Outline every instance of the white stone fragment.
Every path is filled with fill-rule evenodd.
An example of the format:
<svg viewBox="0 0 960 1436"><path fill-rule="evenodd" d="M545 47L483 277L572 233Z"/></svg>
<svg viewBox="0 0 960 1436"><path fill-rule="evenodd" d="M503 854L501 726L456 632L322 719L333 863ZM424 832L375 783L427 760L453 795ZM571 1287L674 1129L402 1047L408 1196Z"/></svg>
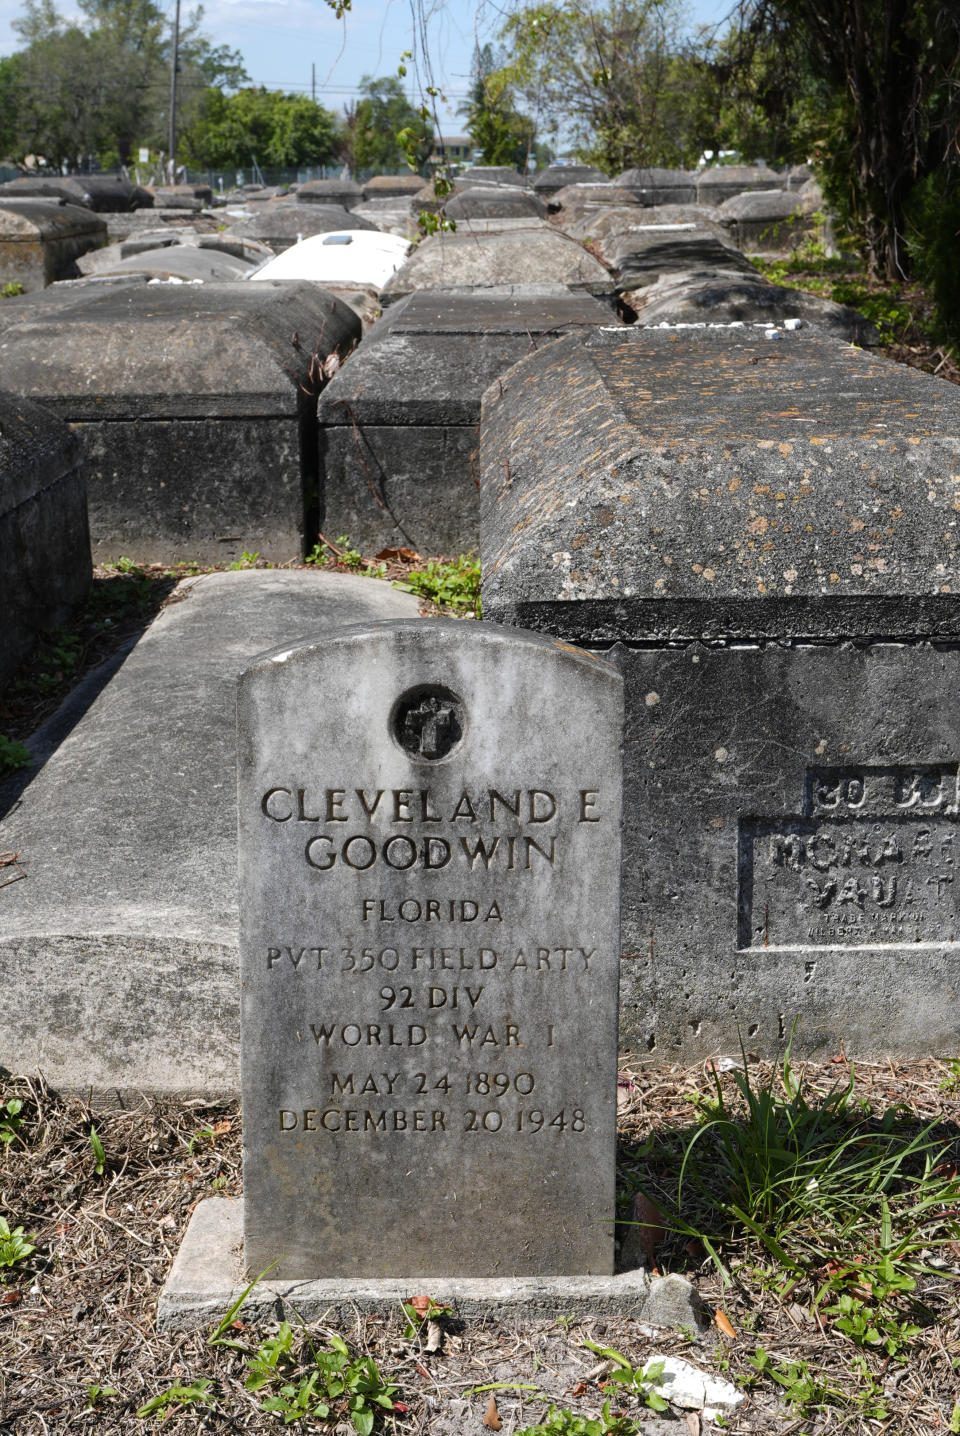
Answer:
<svg viewBox="0 0 960 1436"><path fill-rule="evenodd" d="M670 1403L683 1409L702 1411L707 1420L713 1420L720 1408L732 1409L743 1401L744 1395L728 1382L703 1371L683 1359L671 1356L661 1357L654 1356L643 1367L644 1376L652 1368L662 1364L662 1373L651 1382L659 1394Z"/></svg>

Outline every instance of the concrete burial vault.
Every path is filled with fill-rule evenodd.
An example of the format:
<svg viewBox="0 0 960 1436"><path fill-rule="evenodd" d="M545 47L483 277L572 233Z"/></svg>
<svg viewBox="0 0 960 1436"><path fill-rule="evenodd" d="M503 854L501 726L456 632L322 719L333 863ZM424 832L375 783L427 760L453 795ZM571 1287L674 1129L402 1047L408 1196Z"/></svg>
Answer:
<svg viewBox="0 0 960 1436"><path fill-rule="evenodd" d="M524 359L485 395L481 445L485 616L614 653L626 681L622 1014L623 1040L642 1052L689 1059L729 1048L738 1028L750 1050L773 1053L799 1017L796 1051L832 1050L842 1033L849 1054L954 1052L960 1015L957 963L960 958L960 604L956 593L960 528L960 395L955 387L806 330L769 341L755 330L606 332L567 338Z"/></svg>
<svg viewBox="0 0 960 1436"><path fill-rule="evenodd" d="M65 620L72 605L84 597L92 580L84 485L77 444L67 427L41 408L0 392L0 584L0 684L9 678L41 630Z"/></svg>
<svg viewBox="0 0 960 1436"><path fill-rule="evenodd" d="M107 225L87 208L53 199L4 197L0 201L0 284L18 283L27 292L41 289L57 280L72 276L76 259L88 251L107 243Z"/></svg>
<svg viewBox="0 0 960 1436"><path fill-rule="evenodd" d="M328 535L347 534L367 552L399 541L428 553L464 551L479 540L477 472L473 460L483 390L524 354L578 328L621 324L608 304L562 285L542 284L418 292L392 306L323 393L319 407L322 465L322 527Z"/></svg>
<svg viewBox="0 0 960 1436"><path fill-rule="evenodd" d="M236 801L236 687L238 675L260 652L303 635L318 639L336 625L417 616L416 600L372 579L302 571L224 572L181 582L172 601L131 649L91 676L28 744L41 766L0 786L0 850L18 850L26 878L5 886L0 914L0 964L6 974L0 1040L0 1070L41 1071L57 1086L158 1092L235 1093L239 1083L239 1011Z"/></svg>
<svg viewBox="0 0 960 1436"><path fill-rule="evenodd" d="M580 244L542 219L503 218L462 221L455 232L441 232L422 241L394 278L385 299L396 298L415 290L497 285L554 283L574 286L595 293L610 293L614 280L608 269Z"/></svg>
<svg viewBox="0 0 960 1436"><path fill-rule="evenodd" d="M349 307L313 284L293 282L256 284L229 283L207 286L142 286L68 295L63 304L28 310L23 321L6 327L0 338L0 386L39 401L74 427L84 454L94 559L103 560L123 555L145 561L231 559L252 548L273 561L286 561L313 545L317 526L317 448L315 420L319 362L335 350L344 355L361 336L360 320Z"/></svg>

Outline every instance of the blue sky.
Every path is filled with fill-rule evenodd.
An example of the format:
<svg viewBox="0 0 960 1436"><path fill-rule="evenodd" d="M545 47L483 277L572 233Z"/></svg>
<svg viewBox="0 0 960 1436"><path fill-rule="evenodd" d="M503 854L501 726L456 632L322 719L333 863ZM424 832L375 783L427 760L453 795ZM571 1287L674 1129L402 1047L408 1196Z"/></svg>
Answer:
<svg viewBox="0 0 960 1436"><path fill-rule="evenodd" d="M355 96L362 76L394 74L404 50L414 50L414 0L353 0L353 9L339 22L323 0L206 0L202 27L211 39L240 51L253 81L273 89L310 93L315 69L317 99L336 112ZM425 17L427 46L436 82L449 99L439 116L450 133L463 127L455 112L466 93L475 40L491 39L502 21L506 0L421 0L417 12ZM729 13L734 0L694 0L687 5L691 24L717 24ZM9 25L21 8L21 0L0 0L0 54L16 50L19 41ZM76 0L59 0L59 8L68 16L74 9ZM161 0L172 15L174 0ZM414 79L413 68L409 67L408 83ZM183 0L184 15L191 0Z"/></svg>

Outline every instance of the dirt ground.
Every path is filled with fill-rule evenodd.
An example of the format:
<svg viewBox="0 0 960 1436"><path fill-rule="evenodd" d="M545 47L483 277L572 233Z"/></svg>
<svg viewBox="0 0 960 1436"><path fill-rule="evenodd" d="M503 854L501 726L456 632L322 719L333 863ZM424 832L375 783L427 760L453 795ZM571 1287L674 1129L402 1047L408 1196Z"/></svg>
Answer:
<svg viewBox="0 0 960 1436"><path fill-rule="evenodd" d="M957 1242L918 1292L926 1318L900 1358L854 1343L821 1315L803 1282L772 1283L748 1246L725 1253L734 1281L726 1287L699 1243L656 1231L651 1254L659 1271L683 1271L703 1300L704 1330L656 1331L635 1320L612 1319L526 1324L445 1320L405 1336L405 1315L358 1319L335 1333L320 1321L295 1339L325 1349L334 1334L376 1360L382 1380L397 1385L395 1410L381 1412L376 1429L436 1436L486 1436L498 1420L507 1436L543 1420L551 1405L596 1418L608 1399L611 1422L619 1413L680 1436L715 1429L746 1433L860 1432L933 1433L959 1429L960 1349ZM170 1405L162 1427L171 1433L280 1430L283 1418L261 1409L264 1393L246 1389L249 1357L271 1328L253 1329L238 1315L228 1334L240 1349L209 1346L209 1333L158 1335L154 1326L157 1297L194 1205L209 1194L240 1194L240 1117L237 1105L149 1100L93 1110L80 1098L52 1093L39 1077L0 1081L0 1133L16 1131L0 1152L0 1213L36 1250L0 1269L0 1432L5 1436L44 1436L86 1430L106 1433L155 1430L161 1415L137 1416L139 1408L174 1385L206 1380L206 1405ZM620 1074L619 1186L629 1215L638 1183L665 1211L676 1192L676 1134L694 1120L693 1097L709 1092L715 1076L710 1064L690 1069L655 1068L626 1060ZM676 1355L738 1386L745 1398L720 1427L673 1407L658 1416L608 1379L617 1366L585 1343L618 1352L634 1368L653 1356ZM960 1094L955 1065L930 1060L856 1067L858 1101L938 1124L945 1143L960 1153ZM784 1369L814 1372L827 1395L800 1407L783 1403L784 1386L757 1375L756 1358L762 1348ZM840 1054L831 1062L804 1066L806 1083L822 1092L848 1080L849 1066ZM328 1420L296 1421L294 1430L352 1432L335 1409ZM771 1073L767 1064L751 1063L751 1076L762 1083Z"/></svg>

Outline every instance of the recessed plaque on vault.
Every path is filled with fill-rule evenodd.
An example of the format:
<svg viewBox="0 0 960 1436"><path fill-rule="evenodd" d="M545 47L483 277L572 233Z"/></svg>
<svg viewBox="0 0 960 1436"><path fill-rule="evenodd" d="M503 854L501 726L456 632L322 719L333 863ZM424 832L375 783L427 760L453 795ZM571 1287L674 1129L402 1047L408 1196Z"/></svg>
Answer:
<svg viewBox="0 0 960 1436"><path fill-rule="evenodd" d="M939 947L957 942L960 925L960 883L955 876L960 847L958 822L958 768L956 764L808 769L801 816L741 820L739 838L738 948L899 947L928 943Z"/></svg>

